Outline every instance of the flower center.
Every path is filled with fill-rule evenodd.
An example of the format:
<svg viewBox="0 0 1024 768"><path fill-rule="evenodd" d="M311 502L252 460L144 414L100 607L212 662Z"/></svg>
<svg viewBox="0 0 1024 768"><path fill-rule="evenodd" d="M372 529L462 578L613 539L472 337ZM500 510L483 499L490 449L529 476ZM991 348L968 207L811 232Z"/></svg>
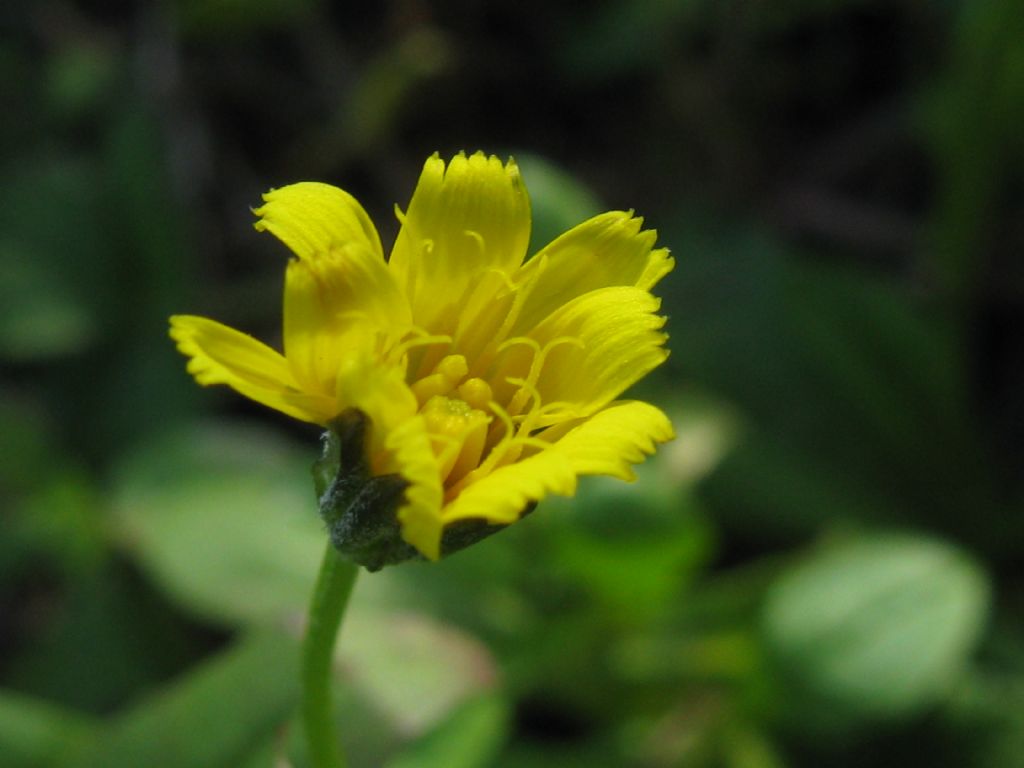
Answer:
<svg viewBox="0 0 1024 768"><path fill-rule="evenodd" d="M456 482L479 465L487 443L488 427L493 418L488 413L493 394L490 385L480 378L467 378L468 366L463 355L447 355L436 364L432 372L411 384L420 406L420 413L424 418L439 465L442 479L446 485Z"/></svg>
<svg viewBox="0 0 1024 768"><path fill-rule="evenodd" d="M442 479L446 483L455 482L479 465L487 439L487 428L491 418L482 411L472 407L462 398L435 395L421 408L437 459Z"/></svg>

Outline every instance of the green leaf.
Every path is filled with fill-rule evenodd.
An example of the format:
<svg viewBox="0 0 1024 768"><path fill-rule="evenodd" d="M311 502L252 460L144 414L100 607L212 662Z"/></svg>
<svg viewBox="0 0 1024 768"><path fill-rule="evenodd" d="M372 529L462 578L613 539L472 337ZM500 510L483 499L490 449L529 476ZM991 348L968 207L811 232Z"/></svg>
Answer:
<svg viewBox="0 0 1024 768"><path fill-rule="evenodd" d="M399 732L414 736L427 732L465 702L493 689L497 680L497 671L492 657L484 646L461 631L417 614L384 614L374 607L376 600L372 589L362 589L381 579L382 575L374 574L363 579L354 596L337 649L337 657L354 683Z"/></svg>
<svg viewBox="0 0 1024 768"><path fill-rule="evenodd" d="M306 456L262 430L226 426L186 427L143 445L121 465L115 500L116 534L148 574L177 602L208 619L226 626L257 622L274 622L304 612L326 538L317 514L310 471L314 451Z"/></svg>
<svg viewBox="0 0 1024 768"><path fill-rule="evenodd" d="M294 640L277 633L260 633L244 640L219 657L192 671L190 675L118 718L97 734L87 747L58 765L63 768L234 768L286 721L297 705L299 692L298 647Z"/></svg>
<svg viewBox="0 0 1024 768"><path fill-rule="evenodd" d="M903 535L877 535L829 547L782 575L767 594L762 625L764 641L785 685L790 688L797 711L805 716L851 720L907 716L940 701L961 675L986 622L989 594L988 578L966 555L946 543Z"/></svg>
<svg viewBox="0 0 1024 768"><path fill-rule="evenodd" d="M51 765L56 756L87 736L94 724L87 718L70 711L52 706L40 700L0 689L0 757L5 768L34 768L38 766Z"/></svg>
<svg viewBox="0 0 1024 768"><path fill-rule="evenodd" d="M509 715L507 703L497 695L485 695L466 702L457 709L440 725L403 752L399 757L388 763L388 768L483 768L494 765L507 733Z"/></svg>
<svg viewBox="0 0 1024 768"><path fill-rule="evenodd" d="M576 497L570 500L552 499L544 504L545 526L558 531L550 540L552 561L603 607L603 614L639 623L656 616L676 597L687 582L687 578L709 559L712 549L711 531L705 521L695 514L693 499L679 492L670 476L670 457L664 455L636 468L638 480L635 484L609 478L587 478L581 483Z"/></svg>
<svg viewBox="0 0 1024 768"><path fill-rule="evenodd" d="M724 728L719 736L719 748L723 755L723 761L726 768L784 768L783 760L771 743L764 735L750 725L743 723L737 723Z"/></svg>

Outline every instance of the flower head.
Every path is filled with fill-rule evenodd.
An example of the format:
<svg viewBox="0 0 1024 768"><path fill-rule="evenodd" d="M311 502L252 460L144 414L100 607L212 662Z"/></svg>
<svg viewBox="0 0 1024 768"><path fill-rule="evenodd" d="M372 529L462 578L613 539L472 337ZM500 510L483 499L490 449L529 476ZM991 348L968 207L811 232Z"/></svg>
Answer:
<svg viewBox="0 0 1024 768"><path fill-rule="evenodd" d="M396 211L402 227L387 261L377 231L360 204L346 192L326 184L303 182L266 193L255 227L278 237L295 255L286 268L283 317L283 355L249 336L203 317L172 316L171 335L200 385L225 384L249 398L303 421L327 425L351 411L364 416L363 458L371 476L401 477L404 491L396 513L402 539L431 560L440 556L443 530L463 520L509 525L547 494L573 495L578 476L600 474L632 479L631 466L673 435L669 419L651 404L614 399L667 358L659 300L649 291L674 265L666 249L654 249L655 232L642 230L642 219L625 212L607 212L578 225L524 262L530 233L530 206L517 165L481 154L455 156L447 166L436 154L427 160L406 213Z"/></svg>

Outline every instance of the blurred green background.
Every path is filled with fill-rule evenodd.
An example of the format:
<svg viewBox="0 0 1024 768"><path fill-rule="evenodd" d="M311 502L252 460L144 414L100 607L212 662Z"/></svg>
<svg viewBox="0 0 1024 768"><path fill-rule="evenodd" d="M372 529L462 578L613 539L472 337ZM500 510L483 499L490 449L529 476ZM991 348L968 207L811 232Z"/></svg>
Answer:
<svg viewBox="0 0 1024 768"><path fill-rule="evenodd" d="M324 0L170 0L160 3L43 0L5 3L0 15L0 527L0 767L5 768L264 768L306 765L296 724L296 639L323 543L309 479L318 433L222 391L196 388L165 334L171 312L204 313L277 343L284 248L252 230L249 209L267 188L307 178L338 183L363 201L389 241L426 155L480 148L519 159L534 204L534 246L603 209L636 208L679 262L660 289L670 321L672 359L638 390L672 413L680 437L645 466L636 485L586 481L576 501L548 501L526 521L439 565L411 564L362 578L338 653L339 725L356 768L611 767L1024 766L1024 17L1018 0L660 0L328 3Z"/></svg>

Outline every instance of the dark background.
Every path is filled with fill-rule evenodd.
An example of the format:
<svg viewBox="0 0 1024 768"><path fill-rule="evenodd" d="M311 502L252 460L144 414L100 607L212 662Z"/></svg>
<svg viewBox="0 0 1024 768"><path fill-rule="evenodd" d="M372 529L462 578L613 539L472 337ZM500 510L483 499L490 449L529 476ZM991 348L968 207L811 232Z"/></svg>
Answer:
<svg viewBox="0 0 1024 768"><path fill-rule="evenodd" d="M323 0L190 0L150 3L9 2L0 13L0 583L0 766L264 766L306 763L296 725L295 641L322 544L308 478L318 433L223 391L196 388L165 333L170 313L206 314L278 344L284 248L250 227L262 191L305 178L332 182L357 195L389 244L425 157L479 149L518 159L534 202L533 249L594 213L635 208L678 260L661 287L673 356L635 392L671 413L680 437L646 465L636 486L588 481L574 502L550 501L516 527L440 565L410 565L362 579L339 653L340 727L354 766L686 766L736 768L919 765L1005 768L1024 764L1024 257L1024 14L1016 0L873 0L340 3Z"/></svg>

